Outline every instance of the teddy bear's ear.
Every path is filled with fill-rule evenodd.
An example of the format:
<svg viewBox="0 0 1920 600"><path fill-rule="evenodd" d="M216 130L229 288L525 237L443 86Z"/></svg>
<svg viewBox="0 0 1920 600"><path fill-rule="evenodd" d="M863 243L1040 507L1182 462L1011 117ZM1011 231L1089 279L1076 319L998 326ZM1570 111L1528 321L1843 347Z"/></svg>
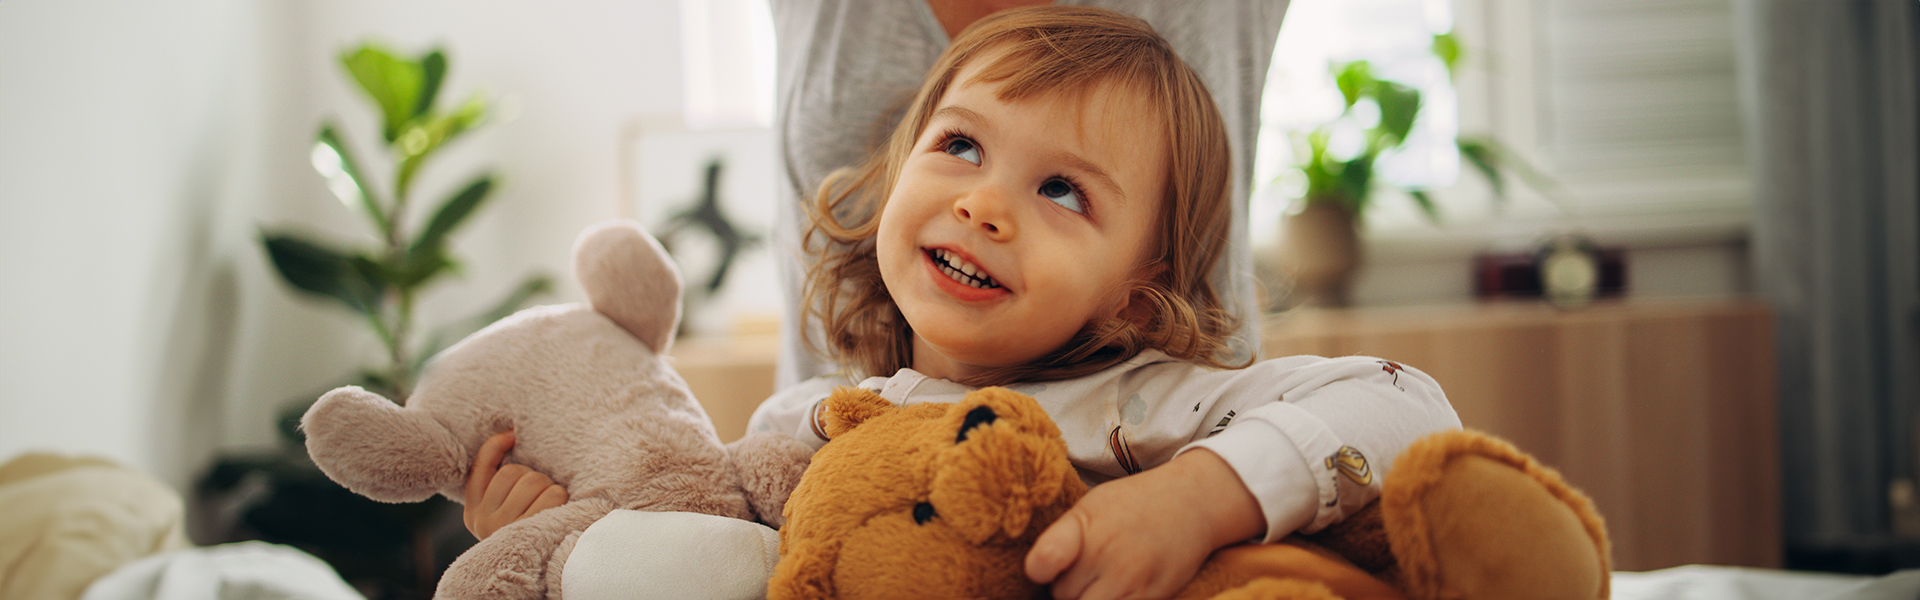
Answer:
<svg viewBox="0 0 1920 600"><path fill-rule="evenodd" d="M675 264L662 246L636 223L629 220L616 220L594 226L582 233L574 247L574 271L593 309L607 316L659 354L666 353L672 342L681 309L682 278Z"/></svg>
<svg viewBox="0 0 1920 600"><path fill-rule="evenodd" d="M826 400L827 410L820 423L829 439L836 438L871 418L896 409L892 403L871 390L853 387L840 387Z"/></svg>
<svg viewBox="0 0 1920 600"><path fill-rule="evenodd" d="M1059 431L1034 399L1005 389L992 387L974 391L949 410L947 421L958 432L954 448L940 453L930 500L936 507L957 507L939 514L951 518L954 527L974 543L984 543L995 536L1031 540L1045 524L1051 523L1085 494L1086 488L1073 469Z"/></svg>

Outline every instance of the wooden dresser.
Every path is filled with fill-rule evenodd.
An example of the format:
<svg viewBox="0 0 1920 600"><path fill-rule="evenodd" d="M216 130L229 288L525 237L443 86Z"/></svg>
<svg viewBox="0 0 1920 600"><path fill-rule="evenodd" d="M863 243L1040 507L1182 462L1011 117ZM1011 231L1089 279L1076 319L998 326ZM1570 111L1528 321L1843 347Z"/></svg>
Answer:
<svg viewBox="0 0 1920 600"><path fill-rule="evenodd" d="M1365 354L1398 361L1425 371L1441 383L1465 425L1504 437L1561 473L1594 499L1610 530L1616 570L1647 570L1694 563L1779 567L1782 555L1772 319L1764 304L1736 300L1617 302L1564 311L1533 303L1384 309L1304 310L1272 317L1266 328L1266 355L1313 354L1327 356Z"/></svg>
<svg viewBox="0 0 1920 600"><path fill-rule="evenodd" d="M1513 441L1590 495L1608 522L1617 570L1644 570L1699 563L1778 568L1782 555L1771 316L1762 304L1739 300L1605 302L1577 310L1560 310L1532 303L1336 310L1305 309L1271 317L1265 325L1265 355L1370 355L1402 362L1429 373L1442 384L1465 424ZM711 414L724 441L740 438L753 408L772 392L777 340L772 334L683 340L675 345L676 365Z"/></svg>

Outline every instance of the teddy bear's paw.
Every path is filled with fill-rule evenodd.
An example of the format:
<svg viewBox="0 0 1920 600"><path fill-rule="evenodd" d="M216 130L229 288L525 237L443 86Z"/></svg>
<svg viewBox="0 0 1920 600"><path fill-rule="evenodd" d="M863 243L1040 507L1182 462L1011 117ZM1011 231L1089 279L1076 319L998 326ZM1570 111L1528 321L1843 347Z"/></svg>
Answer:
<svg viewBox="0 0 1920 600"><path fill-rule="evenodd" d="M1320 582L1297 579L1259 578L1240 587L1212 596L1212 600L1345 600Z"/></svg>
<svg viewBox="0 0 1920 600"><path fill-rule="evenodd" d="M1608 597L1608 547L1603 523L1585 495L1567 485L1558 474L1502 440L1470 431L1452 431L1423 438L1401 456L1382 493L1382 512L1407 591L1415 598L1471 598L1475 600L1590 600Z"/></svg>

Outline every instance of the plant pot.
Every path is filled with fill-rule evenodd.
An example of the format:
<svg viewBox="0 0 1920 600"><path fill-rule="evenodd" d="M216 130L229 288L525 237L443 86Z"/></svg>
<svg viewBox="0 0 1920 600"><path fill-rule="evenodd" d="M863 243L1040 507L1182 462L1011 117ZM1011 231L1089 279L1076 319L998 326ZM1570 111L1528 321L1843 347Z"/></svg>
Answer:
<svg viewBox="0 0 1920 600"><path fill-rule="evenodd" d="M1335 201L1308 201L1300 210L1283 217L1278 263L1292 280L1292 288L1286 305L1349 306L1351 285L1362 263L1362 251L1358 240L1357 223L1354 214Z"/></svg>

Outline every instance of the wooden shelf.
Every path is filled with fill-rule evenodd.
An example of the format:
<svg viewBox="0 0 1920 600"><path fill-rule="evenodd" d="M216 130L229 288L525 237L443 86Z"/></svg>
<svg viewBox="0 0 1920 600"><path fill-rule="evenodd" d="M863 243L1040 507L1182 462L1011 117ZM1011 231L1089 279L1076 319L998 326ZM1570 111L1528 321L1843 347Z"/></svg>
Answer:
<svg viewBox="0 0 1920 600"><path fill-rule="evenodd" d="M1370 355L1406 363L1433 376L1442 385L1465 425L1504 437L1551 466L1592 497L1609 524L1616 569L1643 570L1698 563L1778 568L1782 559L1772 317L1765 305L1743 300L1602 303L1572 311L1535 304L1496 304L1398 309L1302 310L1272 318L1265 326L1266 354Z"/></svg>

